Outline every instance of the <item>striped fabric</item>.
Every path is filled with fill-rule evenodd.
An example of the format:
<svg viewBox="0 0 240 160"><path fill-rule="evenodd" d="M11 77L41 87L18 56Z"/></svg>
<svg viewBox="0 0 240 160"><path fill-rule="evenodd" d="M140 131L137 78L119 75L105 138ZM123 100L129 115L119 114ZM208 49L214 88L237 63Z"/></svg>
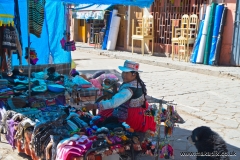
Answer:
<svg viewBox="0 0 240 160"><path fill-rule="evenodd" d="M45 1L47 0L29 0L29 21L30 33L34 34L36 36L39 38L41 34L44 20L44 11Z"/></svg>

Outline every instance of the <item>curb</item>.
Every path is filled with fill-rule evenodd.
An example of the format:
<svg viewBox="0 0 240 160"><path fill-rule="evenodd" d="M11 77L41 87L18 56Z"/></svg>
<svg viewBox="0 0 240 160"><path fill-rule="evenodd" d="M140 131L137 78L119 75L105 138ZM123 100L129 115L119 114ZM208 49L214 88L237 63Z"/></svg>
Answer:
<svg viewBox="0 0 240 160"><path fill-rule="evenodd" d="M140 63L163 67L177 70L184 71L193 72L201 74L213 76L218 77L222 77L227 78L236 79L240 80L240 75L236 74L232 74L227 72L221 71L214 71L206 69L197 68L189 66L185 66L173 64L166 62L158 62L150 60L145 60L140 58L124 56L125 55L117 55L109 52L112 52L110 51L98 50L94 49L92 50L86 49L79 47L77 47L77 50L83 50L87 52L87 53L91 53L103 56L105 56L117 59L121 59L125 60L127 59L139 62Z"/></svg>

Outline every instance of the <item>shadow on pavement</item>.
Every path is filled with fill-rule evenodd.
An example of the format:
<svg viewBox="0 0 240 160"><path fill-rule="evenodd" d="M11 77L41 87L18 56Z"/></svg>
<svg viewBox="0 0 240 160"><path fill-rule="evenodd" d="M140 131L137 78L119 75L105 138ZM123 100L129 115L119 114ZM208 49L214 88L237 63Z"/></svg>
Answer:
<svg viewBox="0 0 240 160"><path fill-rule="evenodd" d="M32 160L32 158L24 153L18 153L19 156L28 160Z"/></svg>
<svg viewBox="0 0 240 160"><path fill-rule="evenodd" d="M196 157L194 156L181 156L181 152L191 152L196 153L197 151L197 150L194 145L190 144L187 139L187 137L191 135L192 130L189 130L183 129L179 127L175 127L173 131L173 134L171 138L169 138L169 144L173 147L174 151L174 159L177 160L196 160ZM239 160L240 154L240 148L237 147L229 144L227 143L228 152L235 152L236 154L236 156L231 156L230 159L233 160ZM144 155L139 155L138 157L137 155L137 160L156 160L155 158L150 156ZM161 132L161 138L165 137L164 136L164 127L165 126L161 125L160 134ZM160 157L159 160L161 160Z"/></svg>
<svg viewBox="0 0 240 160"><path fill-rule="evenodd" d="M194 160L197 158L193 156L181 156L181 152L197 152L197 151L194 145L190 144L187 139L187 137L191 135L193 129L194 129L199 126L197 122L195 125L194 121L198 121L199 119L198 118L180 113L180 115L186 122L183 124L179 124L179 127L174 128L172 137L169 140L169 144L173 147L174 151L174 159L179 160ZM239 160L240 158L240 148L237 147L227 143L227 147L229 152L235 152L237 156L231 156L230 159L233 160ZM110 73L115 74L122 82L121 74L117 70L111 69L103 69L100 71L105 71L105 73ZM156 158L144 155L142 155L137 157L137 160L152 160ZM100 70L78 70L83 74L92 74ZM162 139L164 136L164 126L161 125L160 133ZM216 131L214 127L208 126L214 131ZM218 132L217 132L220 136L222 134ZM207 127L208 125L203 124Z"/></svg>

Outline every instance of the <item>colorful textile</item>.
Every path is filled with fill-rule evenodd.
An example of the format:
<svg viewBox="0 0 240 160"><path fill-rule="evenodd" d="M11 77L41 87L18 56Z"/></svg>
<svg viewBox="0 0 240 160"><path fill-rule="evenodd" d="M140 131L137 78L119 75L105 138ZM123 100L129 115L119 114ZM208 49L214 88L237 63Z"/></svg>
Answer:
<svg viewBox="0 0 240 160"><path fill-rule="evenodd" d="M17 48L16 42L17 36L16 32L14 27L10 26L8 27L6 27L3 32L3 36L2 47L6 49L12 50L16 50Z"/></svg>
<svg viewBox="0 0 240 160"><path fill-rule="evenodd" d="M153 116L147 116L144 114L148 107L144 108L142 108L144 101L145 100L143 95L141 86L139 84L137 87L137 82L136 80L128 83L124 83L124 84L120 86L119 92L114 95L112 99L104 101L102 101L98 104L103 108L105 109L100 112L101 117L102 116L107 117L113 116L113 110L124 103L129 105L128 111L128 115L130 115L124 121L134 129L135 131L140 132L146 132L149 128L149 130L154 131L156 130L156 124Z"/></svg>
<svg viewBox="0 0 240 160"><path fill-rule="evenodd" d="M147 109L147 108L145 109L141 107L132 107L128 108L128 115L132 115L128 117L125 121L129 126L135 130L133 131L140 132L146 132L147 130L156 131L156 124L153 116L148 116L144 115L144 111L148 110ZM108 117L112 116L113 110L114 109L106 109L108 110L103 110L100 114L102 115L100 116Z"/></svg>
<svg viewBox="0 0 240 160"><path fill-rule="evenodd" d="M37 1L33 0L29 0L29 17L30 33L31 33L38 37L39 38L42 32L43 25L44 19L44 14L45 0L39 0Z"/></svg>

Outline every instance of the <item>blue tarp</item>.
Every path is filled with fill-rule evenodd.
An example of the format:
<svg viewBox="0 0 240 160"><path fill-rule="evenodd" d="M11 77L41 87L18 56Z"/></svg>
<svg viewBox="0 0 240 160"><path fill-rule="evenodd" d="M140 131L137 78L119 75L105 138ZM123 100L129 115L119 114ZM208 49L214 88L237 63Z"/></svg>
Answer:
<svg viewBox="0 0 240 160"><path fill-rule="evenodd" d="M82 4L101 4L118 5L126 5L137 6L142 8L146 7L149 8L152 4L154 0L51 0L54 1L61 1L69 3Z"/></svg>
<svg viewBox="0 0 240 160"><path fill-rule="evenodd" d="M104 13L106 12L103 12L112 6L110 5L95 5L83 4L79 4L81 5L77 5L73 10L74 11L73 14L73 18L78 19L98 19L103 20L104 18Z"/></svg>
<svg viewBox="0 0 240 160"><path fill-rule="evenodd" d="M49 56L51 52L53 57L53 61L55 64L60 63L69 63L71 60L71 56L70 52L66 52L61 48L60 41L62 39L65 28L63 27L64 19L64 9L63 2L67 3L82 4L96 4L119 5L128 5L142 7L150 7L154 0L94 0L46 0L45 11L45 18L42 31L41 37L37 38L36 36L31 34L30 39L31 43L30 47L35 49L38 56L39 60L36 64L48 64L49 60ZM24 58L25 54L25 49L28 45L27 24L28 24L27 19L27 0L19 0L19 7L21 23L22 41L23 55L22 57L23 61L23 65L28 64ZM0 0L0 13L5 14L14 14L14 0ZM18 65L19 63L16 55L12 58L13 65Z"/></svg>
<svg viewBox="0 0 240 160"><path fill-rule="evenodd" d="M41 37L37 38L36 36L31 34L30 37L31 46L30 47L35 49L39 60L37 64L49 64L49 58L50 52L53 57L53 61L55 64L64 63L71 63L71 56L70 52L66 52L61 48L60 41L63 37L64 29L65 31L64 24L65 21L64 16L64 7L62 2L58 1L46 0L45 11L45 17ZM23 44L22 49L23 47L23 55L22 57L23 61L23 65L27 65L27 61L24 59L25 53L25 49L28 45L28 35L27 28L28 30L27 23L28 25L27 18L27 0L19 0L19 7L21 24L22 38ZM4 14L5 13L14 15L14 0L0 0L0 13ZM13 65L18 65L19 61L16 55L13 55Z"/></svg>
<svg viewBox="0 0 240 160"><path fill-rule="evenodd" d="M80 4L76 6L75 6L73 10L76 11L103 11L110 7L112 5L104 5L90 4Z"/></svg>
<svg viewBox="0 0 240 160"><path fill-rule="evenodd" d="M214 22L213 34L212 41L211 50L209 60L209 65L213 65L215 61L215 52L217 44L218 37L219 33L220 25L222 17L224 6L225 5L218 5L216 8L216 14Z"/></svg>
<svg viewBox="0 0 240 160"><path fill-rule="evenodd" d="M107 49L107 45L109 33L111 21L112 13L111 11L110 14L109 13L108 18L106 28L105 34L103 40L102 49L105 50Z"/></svg>
<svg viewBox="0 0 240 160"><path fill-rule="evenodd" d="M195 63L196 63L196 61L198 53L200 43L202 35L202 32L204 24L204 20L203 19L200 23L200 25L198 35L196 41L195 39L195 44L194 45L192 54L190 60L190 62Z"/></svg>

